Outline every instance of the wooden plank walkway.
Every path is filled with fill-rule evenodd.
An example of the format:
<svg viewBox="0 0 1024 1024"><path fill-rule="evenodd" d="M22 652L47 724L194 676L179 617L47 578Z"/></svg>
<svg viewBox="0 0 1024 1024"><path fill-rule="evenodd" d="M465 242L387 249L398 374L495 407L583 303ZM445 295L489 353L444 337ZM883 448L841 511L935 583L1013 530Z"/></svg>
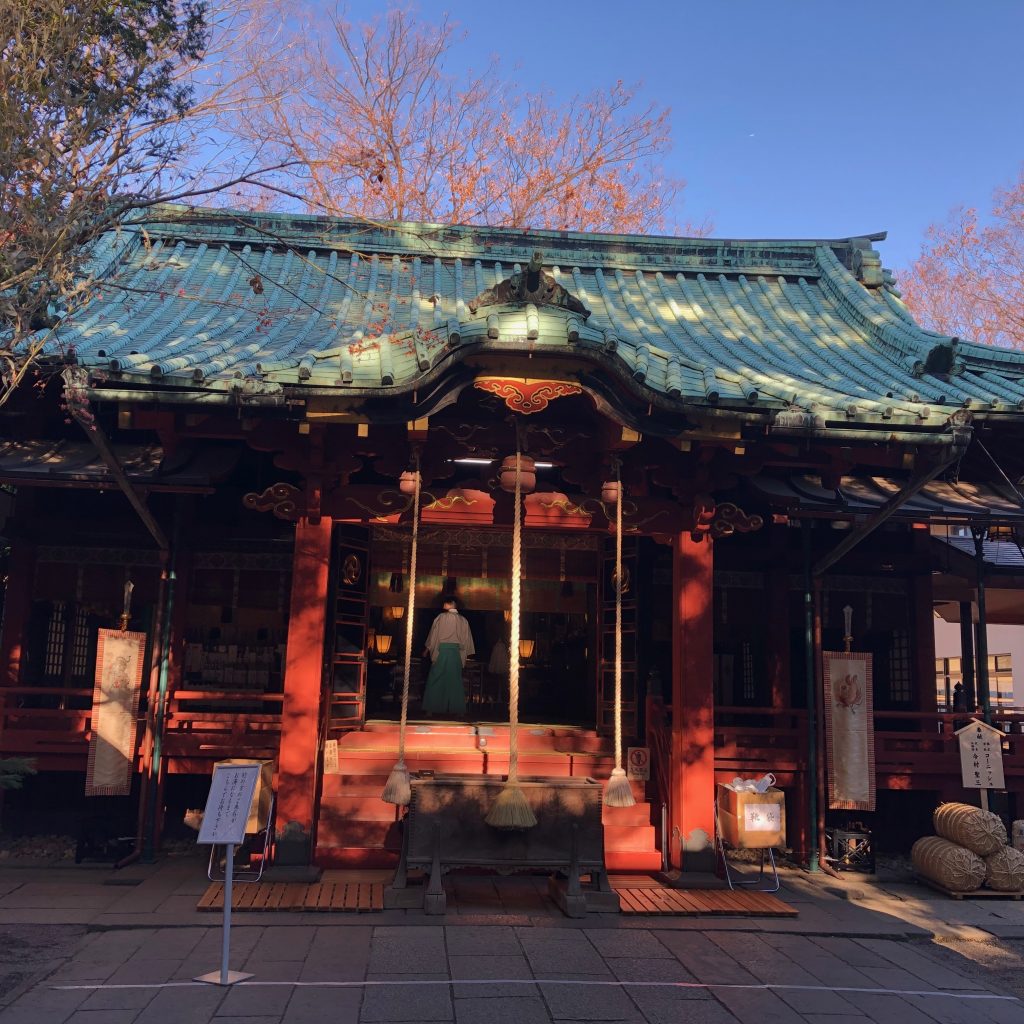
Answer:
<svg viewBox="0 0 1024 1024"><path fill-rule="evenodd" d="M232 895L232 910L261 912L284 911L367 913L383 911L384 881L366 876L372 873L332 871L325 873L321 881L313 884L277 882L235 883ZM203 911L222 910L224 902L224 886L220 882L210 884L198 902L197 909Z"/></svg>
<svg viewBox="0 0 1024 1024"><path fill-rule="evenodd" d="M753 891L735 891L727 889L675 889L666 887L653 878L638 876L613 876L609 880L620 898L621 912L630 915L661 916L731 916L792 918L798 916L798 911L773 894Z"/></svg>

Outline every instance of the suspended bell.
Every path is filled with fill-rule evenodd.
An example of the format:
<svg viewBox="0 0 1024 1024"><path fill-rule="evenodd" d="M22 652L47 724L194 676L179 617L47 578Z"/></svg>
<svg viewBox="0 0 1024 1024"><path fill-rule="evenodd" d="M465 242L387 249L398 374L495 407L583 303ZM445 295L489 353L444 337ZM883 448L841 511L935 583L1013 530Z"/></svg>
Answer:
<svg viewBox="0 0 1024 1024"><path fill-rule="evenodd" d="M601 499L604 504L609 505L613 505L618 501L620 485L617 479L603 482L601 492Z"/></svg>
<svg viewBox="0 0 1024 1024"><path fill-rule="evenodd" d="M530 493L534 491L536 484L536 468L534 459L522 454L519 458L520 476L520 489L522 493ZM503 490L510 493L515 492L517 456L513 455L505 458L502 463L500 471L500 484Z"/></svg>
<svg viewBox="0 0 1024 1024"><path fill-rule="evenodd" d="M407 470L400 475L399 482L399 489L402 494L411 495L415 493L418 472L413 470Z"/></svg>

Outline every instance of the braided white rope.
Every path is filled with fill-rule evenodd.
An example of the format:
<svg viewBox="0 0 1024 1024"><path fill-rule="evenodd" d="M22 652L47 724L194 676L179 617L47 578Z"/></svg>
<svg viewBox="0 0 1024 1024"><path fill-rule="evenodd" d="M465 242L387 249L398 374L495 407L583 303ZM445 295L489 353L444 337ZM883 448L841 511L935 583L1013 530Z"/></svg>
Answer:
<svg viewBox="0 0 1024 1024"><path fill-rule="evenodd" d="M617 494L616 503L616 599L615 610L616 622L615 633L614 698L615 765L620 770L623 766L622 751L622 598L624 581L623 576L622 551L622 487L620 470L617 466L616 471Z"/></svg>
<svg viewBox="0 0 1024 1024"><path fill-rule="evenodd" d="M509 652L510 663L509 682L509 744L510 748L508 778L509 783L518 781L519 671L519 653L521 601L521 557L522 549L521 526L521 453L517 448L516 461L512 550L511 609Z"/></svg>
<svg viewBox="0 0 1024 1024"><path fill-rule="evenodd" d="M408 714L414 623L419 524L420 512L421 476L418 457L416 460L412 531L409 574L409 589L406 619L406 639L404 655L403 680L398 759L400 763L404 763L406 730Z"/></svg>

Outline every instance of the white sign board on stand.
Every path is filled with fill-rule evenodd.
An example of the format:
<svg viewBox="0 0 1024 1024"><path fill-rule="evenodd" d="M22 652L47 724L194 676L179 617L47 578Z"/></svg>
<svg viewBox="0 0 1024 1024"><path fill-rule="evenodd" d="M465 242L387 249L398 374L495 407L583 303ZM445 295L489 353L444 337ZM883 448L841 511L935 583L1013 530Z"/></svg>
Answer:
<svg viewBox="0 0 1024 1024"><path fill-rule="evenodd" d="M228 844L237 845L243 842L247 823L261 768L259 764L246 765L216 764L214 768L213 778L198 839L199 844Z"/></svg>
<svg viewBox="0 0 1024 1024"><path fill-rule="evenodd" d="M251 978L252 974L230 970L230 930L235 846L244 842L249 815L261 771L261 763L248 764L216 764L198 839L198 844L225 845L225 868L222 957L220 970L199 976L194 980L225 986Z"/></svg>
<svg viewBox="0 0 1024 1024"><path fill-rule="evenodd" d="M1001 790L1005 788L1002 754L1003 732L977 719L972 719L969 724L956 731L961 761L963 787L985 790Z"/></svg>

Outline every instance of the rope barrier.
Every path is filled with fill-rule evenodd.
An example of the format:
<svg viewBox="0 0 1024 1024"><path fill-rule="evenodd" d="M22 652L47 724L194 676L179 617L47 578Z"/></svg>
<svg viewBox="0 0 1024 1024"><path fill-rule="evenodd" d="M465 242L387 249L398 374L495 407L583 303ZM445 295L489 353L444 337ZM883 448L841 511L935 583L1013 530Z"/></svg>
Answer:
<svg viewBox="0 0 1024 1024"><path fill-rule="evenodd" d="M622 600L624 585L622 554L622 504L623 492L620 466L616 463L616 511L615 594L614 714L615 767L605 789L605 803L610 806L621 807L633 806L635 802L630 785L623 766L622 731Z"/></svg>
<svg viewBox="0 0 1024 1024"><path fill-rule="evenodd" d="M509 767L506 783L491 808L485 820L490 826L510 830L522 830L534 827L538 823L518 783L519 650L521 602L522 515L521 506L521 454L517 444L514 497L511 593L511 613L509 651Z"/></svg>
<svg viewBox="0 0 1024 1024"><path fill-rule="evenodd" d="M405 744L408 714L414 623L421 485L420 475L418 454L415 459L415 473L412 530L409 573L409 591L407 604L403 680L399 737L398 759L389 777L382 793L382 800L400 806L407 806L411 799L411 788L409 772L405 762Z"/></svg>

